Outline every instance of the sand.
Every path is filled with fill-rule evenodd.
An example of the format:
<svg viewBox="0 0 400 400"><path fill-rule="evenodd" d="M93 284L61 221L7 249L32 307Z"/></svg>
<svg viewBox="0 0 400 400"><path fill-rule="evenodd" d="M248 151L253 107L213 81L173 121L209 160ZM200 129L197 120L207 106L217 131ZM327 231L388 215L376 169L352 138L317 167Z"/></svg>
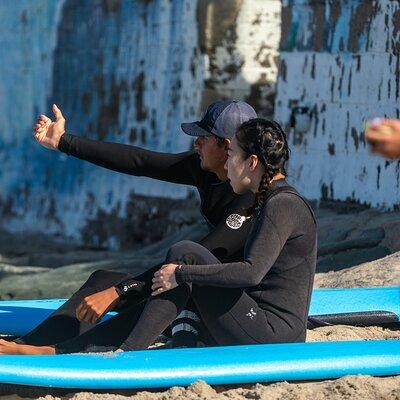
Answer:
<svg viewBox="0 0 400 400"><path fill-rule="evenodd" d="M242 385L241 387L212 387L202 381L198 381L186 388L180 387L173 387L165 391L155 392L142 391L120 394L83 392L61 396L54 396L48 395L35 398L47 400L123 400L128 398L138 400L209 400L218 399L243 400L247 399L272 400L284 399L289 400L318 400L322 399L337 400L347 399L362 400L400 400L400 376L379 378L368 376L356 375L354 376L346 376L336 380L329 380L317 382L311 382L293 383L283 382L268 384ZM14 395L0 397L1 400L21 400L20 396Z"/></svg>

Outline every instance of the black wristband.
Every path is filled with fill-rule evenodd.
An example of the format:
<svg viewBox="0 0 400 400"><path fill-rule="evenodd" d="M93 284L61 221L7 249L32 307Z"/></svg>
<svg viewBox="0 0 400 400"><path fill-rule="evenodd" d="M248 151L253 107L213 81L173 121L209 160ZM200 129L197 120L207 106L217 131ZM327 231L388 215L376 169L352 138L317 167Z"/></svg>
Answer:
<svg viewBox="0 0 400 400"><path fill-rule="evenodd" d="M139 286L139 282L132 280L127 280L115 285L115 288L117 293L121 299L126 298L129 294L130 292L134 291L136 292Z"/></svg>

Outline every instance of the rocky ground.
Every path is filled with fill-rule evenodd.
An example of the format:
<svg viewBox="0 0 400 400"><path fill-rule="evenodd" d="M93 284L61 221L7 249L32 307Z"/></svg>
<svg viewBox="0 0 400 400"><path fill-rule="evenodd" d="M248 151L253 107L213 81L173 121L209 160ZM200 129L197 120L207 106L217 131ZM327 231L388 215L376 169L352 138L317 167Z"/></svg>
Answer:
<svg viewBox="0 0 400 400"><path fill-rule="evenodd" d="M0 299L67 297L82 284L91 272L99 268L128 272L136 274L163 260L168 248L172 243L184 239L198 240L207 230L199 217L192 214L190 222L171 233L168 238L152 244L118 252L107 249L84 248L58 239L32 234L18 235L0 231ZM400 285L400 211L383 213L351 204L333 203L324 203L316 210L319 227L319 247L317 272L315 282L315 287L355 287ZM400 377L381 378L366 376L348 376L334 381L263 384L222 387L211 387L203 382L197 382L187 388L171 388L167 391L143 392L131 391L95 394L87 392L69 393L41 389L25 388L25 392L15 388L0 387L1 399L19 399L18 395L36 398L44 394L48 400L65 399L82 400L96 398L104 400L131 398L143 400L162 399L276 399L280 398L295 399L400 399ZM387 327L374 326L370 327L330 326L309 330L307 341L400 339L400 328L395 326Z"/></svg>
<svg viewBox="0 0 400 400"><path fill-rule="evenodd" d="M121 251L87 248L56 238L34 234L11 234L0 230L0 299L67 297L82 284L91 272L97 269L107 269L137 274L163 260L168 249L171 244L183 239L197 240L205 234L206 228L199 215L191 212L189 222L173 232L166 238L152 244ZM323 203L316 211L319 227L319 244L316 286L322 287L392 285L400 281L400 256L396 254L400 249L400 211L383 213L355 205L339 203Z"/></svg>

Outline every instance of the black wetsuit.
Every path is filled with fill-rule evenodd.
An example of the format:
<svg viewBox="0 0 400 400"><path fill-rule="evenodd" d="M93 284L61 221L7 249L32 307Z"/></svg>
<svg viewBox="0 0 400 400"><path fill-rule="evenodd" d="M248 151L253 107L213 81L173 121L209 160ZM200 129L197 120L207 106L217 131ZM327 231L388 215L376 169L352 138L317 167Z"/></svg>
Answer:
<svg viewBox="0 0 400 400"><path fill-rule="evenodd" d="M192 297L204 324L210 333L219 344L260 343L305 341L308 313L316 265L317 250L315 217L309 205L292 189L283 187L284 181L275 184L275 193L254 220L252 229L246 243L244 260L240 262L226 263L210 263L212 257L207 255L207 251L198 250L199 246L193 242L191 252L195 254L199 252L204 256L194 258L196 265L183 265L175 271L177 282L181 284L189 282L193 285Z"/></svg>
<svg viewBox="0 0 400 400"><path fill-rule="evenodd" d="M93 282L99 281L93 276L102 272L93 273L87 282L60 310L56 316L60 323L69 320L69 332L61 332L55 347L57 353L64 353L114 350L118 348L125 350L145 349L174 319L185 306L189 297L193 298L204 325L202 340L211 345L224 345L305 341L307 318L316 263L316 223L311 209L294 190L281 181L274 184L268 201L259 214L254 217L251 232L247 240L243 261L223 264L206 248L194 242L185 241L175 244L168 253L166 261L181 260L182 266L175 272L179 286L125 310L107 321L91 327L85 327L82 334L82 324L71 324L76 307L84 296L98 288L93 288ZM124 277L115 273L115 283ZM65 340L61 341L61 334ZM42 342L37 344L51 344Z"/></svg>
<svg viewBox="0 0 400 400"><path fill-rule="evenodd" d="M238 195L234 193L228 181L221 182L215 174L201 169L200 159L197 153L190 151L177 154L161 153L148 150L133 146L114 143L107 143L67 134L61 137L58 147L60 151L78 158L115 171L137 176L143 176L174 183L195 186L199 192L201 203L201 212L210 229L210 233L198 242L208 249L222 262L237 261L243 258L243 248L250 229L250 223L246 223L239 229L235 230L228 228L225 222L226 217L233 213L242 213L244 209L251 206L254 198L252 194Z"/></svg>

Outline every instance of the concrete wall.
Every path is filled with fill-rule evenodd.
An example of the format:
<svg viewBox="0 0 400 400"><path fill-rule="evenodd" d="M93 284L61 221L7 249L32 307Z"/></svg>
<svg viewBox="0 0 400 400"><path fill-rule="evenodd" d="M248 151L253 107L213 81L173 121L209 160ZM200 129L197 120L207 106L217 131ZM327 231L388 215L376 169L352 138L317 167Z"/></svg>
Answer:
<svg viewBox="0 0 400 400"><path fill-rule="evenodd" d="M225 0L221 1L193 0L62 0L0 2L0 62L0 224L10 230L36 230L71 236L92 245L119 247L139 227L125 221L141 221L160 212L162 201L156 197L182 198L188 195L188 188L115 173L40 147L31 139L31 130L38 113L50 113L50 106L54 101L61 107L65 115L69 132L92 138L135 145L159 151L178 152L190 148L190 139L180 132L180 123L197 119L210 101L231 97L248 100L264 115L272 116L277 72L277 50L279 43L280 1Z"/></svg>
<svg viewBox="0 0 400 400"><path fill-rule="evenodd" d="M207 68L203 101L203 106L213 100L223 97L244 99L255 107L260 116L273 117L276 89L276 82L278 70L281 11L281 0L238 0L224 1L199 1L199 12L200 44L205 57Z"/></svg>
<svg viewBox="0 0 400 400"><path fill-rule="evenodd" d="M365 120L380 116L400 117L400 73L400 9L399 2L387 0L372 1L348 0L329 1L321 0L283 1L280 73L278 80L278 94L276 100L276 118L282 122L290 132L290 142L292 149L290 172L292 179L302 193L313 199L327 198L341 200L351 200L385 208L396 206L399 201L399 162L387 162L382 158L371 156L363 137Z"/></svg>

